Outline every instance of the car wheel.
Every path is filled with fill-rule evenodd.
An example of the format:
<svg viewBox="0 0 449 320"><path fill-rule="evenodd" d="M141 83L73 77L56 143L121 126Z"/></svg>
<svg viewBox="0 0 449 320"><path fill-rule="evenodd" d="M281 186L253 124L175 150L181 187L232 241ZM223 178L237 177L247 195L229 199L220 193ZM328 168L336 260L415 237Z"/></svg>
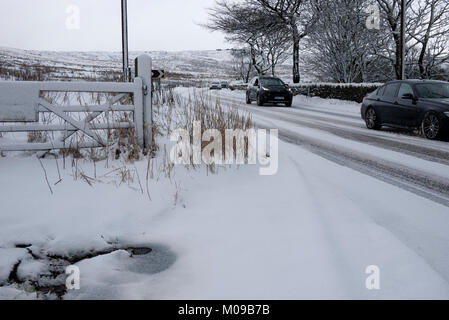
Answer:
<svg viewBox="0 0 449 320"><path fill-rule="evenodd" d="M246 102L247 104L251 104L251 102L252 102L250 98L249 93L247 93L246 96Z"/></svg>
<svg viewBox="0 0 449 320"><path fill-rule="evenodd" d="M262 99L259 94L257 97L257 105L259 106L263 106L264 104Z"/></svg>
<svg viewBox="0 0 449 320"><path fill-rule="evenodd" d="M436 114L432 112L428 112L424 117L421 127L422 132L425 138L431 140L435 140L439 138L441 131L441 126L440 121L437 115L438 114Z"/></svg>
<svg viewBox="0 0 449 320"><path fill-rule="evenodd" d="M374 108L369 108L366 113L365 118L366 125L368 129L374 130L378 130L382 127L381 126L379 122L379 119L376 112Z"/></svg>
<svg viewBox="0 0 449 320"><path fill-rule="evenodd" d="M289 101L285 103L286 107L291 107L292 105L292 101Z"/></svg>

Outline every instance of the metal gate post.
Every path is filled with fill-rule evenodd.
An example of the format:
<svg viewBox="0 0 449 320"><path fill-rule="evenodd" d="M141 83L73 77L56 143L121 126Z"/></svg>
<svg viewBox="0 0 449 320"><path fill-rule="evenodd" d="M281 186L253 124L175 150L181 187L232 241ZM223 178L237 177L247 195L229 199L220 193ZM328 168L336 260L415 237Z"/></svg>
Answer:
<svg viewBox="0 0 449 320"><path fill-rule="evenodd" d="M144 145L145 151L150 152L153 146L152 144L153 140L153 122L152 95L152 58L148 55L141 55L136 58L135 67L135 76L142 79L143 85L143 118Z"/></svg>

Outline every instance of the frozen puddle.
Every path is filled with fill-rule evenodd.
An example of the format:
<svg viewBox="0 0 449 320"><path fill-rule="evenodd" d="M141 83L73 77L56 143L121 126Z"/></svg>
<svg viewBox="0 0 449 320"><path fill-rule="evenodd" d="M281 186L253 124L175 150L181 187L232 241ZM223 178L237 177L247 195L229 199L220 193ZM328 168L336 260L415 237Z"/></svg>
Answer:
<svg viewBox="0 0 449 320"><path fill-rule="evenodd" d="M167 247L160 245L153 245L151 251L152 252L147 252L145 248L138 248L134 251L132 260L131 258L128 266L128 270L135 273L142 274L156 274L168 269L176 260L176 255Z"/></svg>
<svg viewBox="0 0 449 320"><path fill-rule="evenodd" d="M176 255L166 246L157 244L137 246L117 245L112 248L96 252L91 251L70 257L66 257L44 254L42 250L37 250L31 245L20 245L8 250L15 252L9 264L9 274L0 284L0 297L1 291L13 288L26 294L34 295L41 299L75 299L79 298L102 299L111 299L118 298L119 288L128 284L138 282L145 275L153 275L164 271L170 268L176 260ZM66 287L66 268L71 265L78 267L80 272L80 290L74 290L68 291Z"/></svg>

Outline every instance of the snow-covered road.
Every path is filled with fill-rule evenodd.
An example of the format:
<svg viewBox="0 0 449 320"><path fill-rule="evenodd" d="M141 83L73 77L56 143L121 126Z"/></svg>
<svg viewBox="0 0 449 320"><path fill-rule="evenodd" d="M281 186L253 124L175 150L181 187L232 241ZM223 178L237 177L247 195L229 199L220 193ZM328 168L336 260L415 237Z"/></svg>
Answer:
<svg viewBox="0 0 449 320"><path fill-rule="evenodd" d="M429 141L406 132L398 132L393 130L369 131L360 117L360 105L355 103L299 96L295 97L292 109L281 106L267 106L261 107L246 104L244 92L223 90L209 93L220 101L251 113L256 124L264 128L275 128L279 129L281 139L285 141L302 147L321 157L339 165L341 170L346 167L395 187L407 191L408 199L400 200L394 196L395 192L386 198L379 189L366 188L358 179L338 179L331 182L337 190L348 190L345 197L352 198L356 204L364 198L364 210L377 213L373 217L383 217L374 219L423 258L449 282L449 245L444 234L449 230L449 224L439 225L432 216L435 212L429 207L416 211L416 207L410 205L410 199L424 198L441 205L441 213L449 216L449 143L442 141ZM391 212L394 205L403 210L400 216ZM322 202L329 202L328 198L321 196ZM325 186L311 190L326 190ZM322 177L313 181L330 180ZM290 159L297 164L301 159ZM317 172L323 171L317 166Z"/></svg>
<svg viewBox="0 0 449 320"><path fill-rule="evenodd" d="M392 131L368 131L360 117L360 105L350 102L328 101L321 99L312 99L300 96L295 97L293 108L274 106L259 107L246 105L243 92L230 92L226 90L211 92L212 96L223 102L250 112L258 126L266 128L279 128L281 138L285 141L300 145L317 154L330 160L387 182L399 187L442 204L449 207L449 143L439 141L429 141L403 133Z"/></svg>

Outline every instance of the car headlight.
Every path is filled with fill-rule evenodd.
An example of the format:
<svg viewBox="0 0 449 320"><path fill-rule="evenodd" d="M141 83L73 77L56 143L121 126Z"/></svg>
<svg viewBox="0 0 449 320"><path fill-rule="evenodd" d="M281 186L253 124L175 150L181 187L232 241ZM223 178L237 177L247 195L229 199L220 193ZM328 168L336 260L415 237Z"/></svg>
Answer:
<svg viewBox="0 0 449 320"><path fill-rule="evenodd" d="M269 91L269 89L263 87L261 88L265 91Z"/></svg>
<svg viewBox="0 0 449 320"><path fill-rule="evenodd" d="M444 112L445 115L449 117L449 112Z"/></svg>

